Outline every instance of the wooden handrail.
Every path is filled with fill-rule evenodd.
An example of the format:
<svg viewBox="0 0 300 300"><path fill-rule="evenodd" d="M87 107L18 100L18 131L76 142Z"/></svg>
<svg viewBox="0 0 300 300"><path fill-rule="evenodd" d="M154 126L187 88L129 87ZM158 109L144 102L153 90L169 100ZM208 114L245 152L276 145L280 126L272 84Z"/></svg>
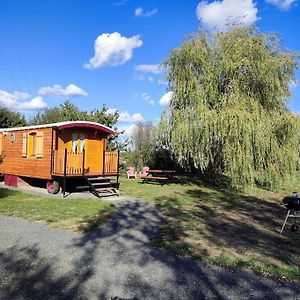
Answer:
<svg viewBox="0 0 300 300"><path fill-rule="evenodd" d="M82 153L73 153L66 150L53 150L53 162L52 173L55 174L64 176L65 175L79 175L84 176L86 168L91 167L86 165L86 153L84 149ZM118 150L113 152L105 152L103 160L104 161L103 170L101 169L93 171L95 173L102 174L103 176L108 175L118 175L119 171L119 154Z"/></svg>

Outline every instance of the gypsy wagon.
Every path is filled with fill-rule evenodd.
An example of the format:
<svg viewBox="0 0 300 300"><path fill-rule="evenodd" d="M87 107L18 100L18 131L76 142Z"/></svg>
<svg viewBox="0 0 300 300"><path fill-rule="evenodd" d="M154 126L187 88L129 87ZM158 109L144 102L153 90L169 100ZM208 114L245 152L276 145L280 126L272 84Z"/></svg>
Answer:
<svg viewBox="0 0 300 300"><path fill-rule="evenodd" d="M115 189L111 186L111 179L114 175L116 185L118 185L119 173L119 152L106 152L107 139L108 135L115 133L112 129L99 123L79 121L69 121L42 125L0 129L0 173L4 174L4 180L6 184L16 186L18 177L43 179L47 182L46 186L49 193L57 193L61 188L64 195L69 186L76 181L84 182L90 191L99 197L101 191L110 194L115 193Z"/></svg>

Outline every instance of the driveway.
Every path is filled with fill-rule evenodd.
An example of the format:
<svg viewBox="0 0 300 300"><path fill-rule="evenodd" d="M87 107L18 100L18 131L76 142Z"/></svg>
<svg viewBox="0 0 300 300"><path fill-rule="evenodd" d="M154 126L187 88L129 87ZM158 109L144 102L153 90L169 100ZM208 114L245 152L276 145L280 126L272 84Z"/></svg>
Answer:
<svg viewBox="0 0 300 300"><path fill-rule="evenodd" d="M150 203L130 198L118 202L119 211L109 223L103 228L93 232L83 234L62 230L51 229L41 224L10 217L0 217L0 299L109 299L115 297L122 299L300 299L300 285L267 278L248 271L235 271L213 266L204 266L199 262L178 257L165 251L151 248L148 243L153 236L162 218L158 210Z"/></svg>

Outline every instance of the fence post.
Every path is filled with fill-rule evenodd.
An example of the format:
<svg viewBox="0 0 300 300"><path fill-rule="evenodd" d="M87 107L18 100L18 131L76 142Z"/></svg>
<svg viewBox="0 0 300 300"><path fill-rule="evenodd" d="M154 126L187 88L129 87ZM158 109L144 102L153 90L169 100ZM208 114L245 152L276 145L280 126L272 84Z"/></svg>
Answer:
<svg viewBox="0 0 300 300"><path fill-rule="evenodd" d="M83 148L82 155L83 155L82 160L82 176L84 176L85 161L85 148Z"/></svg>
<svg viewBox="0 0 300 300"><path fill-rule="evenodd" d="M102 176L105 176L105 165L106 159L105 161L106 152L104 149L103 154L103 165Z"/></svg>
<svg viewBox="0 0 300 300"><path fill-rule="evenodd" d="M117 154L118 152L117 166L117 185L119 189L119 166L120 154L120 150L118 150Z"/></svg>

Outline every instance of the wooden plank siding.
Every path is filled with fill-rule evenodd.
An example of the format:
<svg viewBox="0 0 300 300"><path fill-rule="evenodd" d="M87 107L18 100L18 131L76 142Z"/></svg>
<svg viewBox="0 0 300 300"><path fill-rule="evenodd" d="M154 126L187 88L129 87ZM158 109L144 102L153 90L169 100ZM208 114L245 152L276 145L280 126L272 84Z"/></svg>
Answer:
<svg viewBox="0 0 300 300"><path fill-rule="evenodd" d="M115 152L106 152L105 155L105 171L104 169L105 174L109 175L110 174L118 174L118 168L119 156L119 152L117 151L113 151Z"/></svg>
<svg viewBox="0 0 300 300"><path fill-rule="evenodd" d="M6 174L10 174L18 176L22 176L36 178L47 179L51 179L51 162L52 128L39 128L41 129L27 130L21 130L9 131L5 134L2 132L0 132L1 137L0 140L2 139L2 161L0 164L0 173ZM38 139L40 144L42 140L42 145L39 145L40 149L42 149L42 154L38 152L38 157L31 157L27 155L24 155L23 142L23 134L28 135L31 133L36 133L38 137L42 136L43 137ZM13 133L14 135L14 142L11 142L10 138ZM28 152L28 145L27 147L27 154Z"/></svg>
<svg viewBox="0 0 300 300"><path fill-rule="evenodd" d="M90 173L97 173L102 174L103 170L103 153L105 148L106 138L106 134L101 132L85 128L79 128L77 129L68 129L61 131L57 133L58 138L58 142L57 149L59 153L57 154L60 158L63 154L65 149L67 149L68 153L67 167L75 169L82 168L82 162L78 161L79 156L75 155L76 153L72 154L72 135L77 134L78 139L77 148L77 152L79 154L80 141L80 137L82 134L85 138L85 169L88 169ZM56 159L57 163L59 163L59 159Z"/></svg>
<svg viewBox="0 0 300 300"><path fill-rule="evenodd" d="M67 168L66 173L69 175L80 175L84 172L87 176L94 174L101 175L118 174L118 152L106 152L107 134L90 128L68 128L61 130L57 130L51 127L44 127L33 129L9 130L5 132L0 132L0 153L3 153L0 157L0 173L35 178L46 179L50 180L54 175L62 176L64 173L64 163L65 149L67 149ZM85 151L84 166L84 170L82 170L83 164L83 155L81 145L80 137L84 137L84 147ZM72 135L78 137L76 149L72 149ZM14 135L14 141L10 140L12 135Z"/></svg>

